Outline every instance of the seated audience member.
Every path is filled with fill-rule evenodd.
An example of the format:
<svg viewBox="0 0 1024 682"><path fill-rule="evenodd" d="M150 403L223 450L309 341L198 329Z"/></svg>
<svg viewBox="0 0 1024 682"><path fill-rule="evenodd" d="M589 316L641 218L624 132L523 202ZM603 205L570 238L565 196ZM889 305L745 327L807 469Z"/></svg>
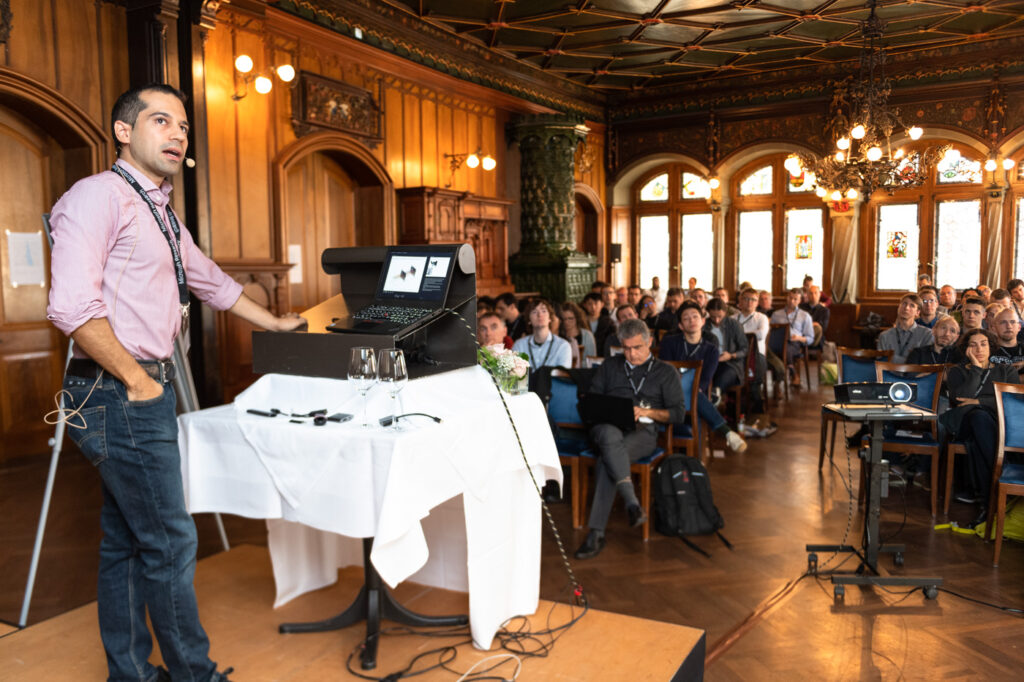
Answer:
<svg viewBox="0 0 1024 682"><path fill-rule="evenodd" d="M697 288L697 278L691 276L688 280L688 286L685 292L685 297L687 300L691 300L693 295Z"/></svg>
<svg viewBox="0 0 1024 682"><path fill-rule="evenodd" d="M933 287L933 282L931 276L925 273L920 273L917 279L918 281L918 287L919 291L926 287Z"/></svg>
<svg viewBox="0 0 1024 682"><path fill-rule="evenodd" d="M728 290L724 287L717 287L712 294L712 298L720 300L726 305L726 311L728 316L730 317L738 312L737 308L733 307L730 303Z"/></svg>
<svg viewBox="0 0 1024 682"><path fill-rule="evenodd" d="M528 314L529 324L528 335L515 341L513 351L527 353L531 371L535 371L541 367L560 367L568 369L572 364L572 352L569 342L553 333L551 327L556 312L546 299L538 299L533 302Z"/></svg>
<svg viewBox="0 0 1024 682"><path fill-rule="evenodd" d="M951 313L957 308L957 296L955 288L948 284L942 286L939 290L939 305L947 315Z"/></svg>
<svg viewBox="0 0 1024 682"><path fill-rule="evenodd" d="M941 415L940 422L954 439L965 442L967 450L965 480L961 481L956 499L966 503L978 502L981 510L976 522L985 520L998 435L994 382L1019 383L1018 372L1009 364L991 364L991 350L996 344L995 337L987 330L973 328L965 331L959 343L960 349L966 361L951 368L947 374L946 383L952 408Z"/></svg>
<svg viewBox="0 0 1024 682"><path fill-rule="evenodd" d="M982 324L982 328L992 330L994 330L994 324L995 316L1005 308L997 303L988 303L985 308L985 316Z"/></svg>
<svg viewBox="0 0 1024 682"><path fill-rule="evenodd" d="M508 349L513 348L513 341L507 334L507 327L505 321L496 312L487 312L478 317L477 340L478 344L482 346L493 346L498 345Z"/></svg>
<svg viewBox="0 0 1024 682"><path fill-rule="evenodd" d="M1021 326L1015 312L1008 309L1001 309L996 315L989 330L995 334L997 342L991 353L991 363L996 364L1010 364L1019 372L1024 368L1024 347L1019 338Z"/></svg>
<svg viewBox="0 0 1024 682"><path fill-rule="evenodd" d="M765 380L767 369L766 340L769 332L769 318L756 310L758 295L755 289L748 287L740 291L738 304L740 311L733 316L745 334L754 334L756 342L754 348L749 348L748 352L757 353L755 372L755 385L750 392L752 413L757 414L764 412L759 383ZM779 369L780 377L783 370Z"/></svg>
<svg viewBox="0 0 1024 682"><path fill-rule="evenodd" d="M616 328L629 319L638 319L635 308L627 303L617 307L615 313ZM613 347L621 347L621 340L617 331L606 336L602 350L602 355L607 358L611 356Z"/></svg>
<svg viewBox="0 0 1024 682"><path fill-rule="evenodd" d="M657 316L658 315L654 298L649 295L643 295L637 307L638 317L646 323L650 329L654 329Z"/></svg>
<svg viewBox="0 0 1024 682"><path fill-rule="evenodd" d="M984 302L980 297L973 296L963 300L960 310L956 311L959 314L962 330L975 329L982 328L985 317L985 306ZM957 314L952 315L957 318Z"/></svg>
<svg viewBox="0 0 1024 682"><path fill-rule="evenodd" d="M600 280L595 280L591 286L591 293L595 293L601 295L604 288L609 285L605 282Z"/></svg>
<svg viewBox="0 0 1024 682"><path fill-rule="evenodd" d="M1000 304L1003 308L1012 309L1013 305L1009 292L1003 288L998 288L993 290L991 296L990 302Z"/></svg>
<svg viewBox="0 0 1024 682"><path fill-rule="evenodd" d="M798 307L801 299L801 289L794 288L788 292L785 307L774 312L769 321L774 324L789 324L789 358L795 358L801 355L804 347L813 341L814 335L813 322L809 314ZM782 360L785 351L780 344L775 347L770 347L773 342L770 336L769 349ZM791 369L791 380L794 386L799 386L799 375Z"/></svg>
<svg viewBox="0 0 1024 682"><path fill-rule="evenodd" d="M817 348L821 346L826 331L830 320L830 309L821 303L821 289L816 285L812 284L807 288L806 295L806 301L800 304L800 308L806 312L811 316L814 334L813 339L809 346L813 348Z"/></svg>
<svg viewBox="0 0 1024 682"><path fill-rule="evenodd" d="M897 311L897 318L893 327L882 332L877 339L877 350L893 350L891 362L898 363L904 363L912 350L921 346L927 345L933 342L932 330L916 324L915 320L919 315L921 307L920 300L916 294L911 293L903 296Z"/></svg>
<svg viewBox="0 0 1024 682"><path fill-rule="evenodd" d="M664 330L671 332L678 330L678 319L677 312L684 299L684 293L682 289L673 287L669 289L666 295L663 311L659 312L655 320L653 328L657 330Z"/></svg>
<svg viewBox="0 0 1024 682"><path fill-rule="evenodd" d="M934 324L931 330L932 334L932 341L911 350L905 361L908 364L954 364L963 361L956 345L960 332L959 326L954 318L943 314Z"/></svg>
<svg viewBox="0 0 1024 682"><path fill-rule="evenodd" d="M602 302L605 310L608 315L613 315L616 305L616 290L610 285L605 285L601 291Z"/></svg>
<svg viewBox="0 0 1024 682"><path fill-rule="evenodd" d="M986 305L987 306L991 301L992 289L986 285L977 285L976 289L978 297L982 298Z"/></svg>
<svg viewBox="0 0 1024 682"><path fill-rule="evenodd" d="M585 323L585 314L575 303L566 302L558 306L557 312L561 323L559 335L570 342L574 366L582 366L583 359L588 356L597 356L595 337ZM580 348L582 344L582 357L580 357Z"/></svg>
<svg viewBox="0 0 1024 682"><path fill-rule="evenodd" d="M743 383L748 345L745 333L739 323L734 319L727 316L726 304L720 298L713 298L708 303L707 310L708 318L704 326L704 332L712 334L717 339L719 351L718 365L713 378L713 385L721 391Z"/></svg>
<svg viewBox="0 0 1024 682"><path fill-rule="evenodd" d="M508 330L508 334L513 340L517 340L526 334L527 321L525 317L520 313L518 300L513 293L507 292L500 295L496 298L495 311L506 323Z"/></svg>
<svg viewBox="0 0 1024 682"><path fill-rule="evenodd" d="M695 288L691 294L690 300L696 303L701 307L702 315L706 316L706 305L709 299L706 291L701 288Z"/></svg>
<svg viewBox="0 0 1024 682"><path fill-rule="evenodd" d="M664 339L659 349L659 358L663 360L678 361L699 361L701 365L700 387L696 408L698 417L714 431L725 437L728 447L737 452L746 450L746 443L739 435L731 430L708 397L709 387L717 371L720 353L715 336L703 330L704 321L695 302L687 301L680 306L679 323L682 333Z"/></svg>
<svg viewBox="0 0 1024 682"><path fill-rule="evenodd" d="M1011 279L1008 283L1006 288L1010 295L1010 303L1012 307L1018 315L1018 319L1024 321L1024 280L1018 279Z"/></svg>
<svg viewBox="0 0 1024 682"><path fill-rule="evenodd" d="M924 286L919 290L918 295L921 302L921 311L919 317L915 320L918 325L932 329L939 317L938 308L938 292L933 286Z"/></svg>
<svg viewBox="0 0 1024 682"><path fill-rule="evenodd" d="M773 303L772 294L766 290L760 290L758 293L758 305L756 311L770 318L773 313Z"/></svg>
<svg viewBox="0 0 1024 682"><path fill-rule="evenodd" d="M615 303L616 307L628 304L629 302L628 290L627 287L620 287L615 290Z"/></svg>
<svg viewBox="0 0 1024 682"><path fill-rule="evenodd" d="M640 311L639 306L643 293L641 287L637 284L631 284L627 289L627 303L634 306L639 314Z"/></svg>
<svg viewBox="0 0 1024 682"><path fill-rule="evenodd" d="M681 423L684 419L682 389L678 375L673 367L654 358L650 352L651 338L649 329L640 320L625 320L621 326L623 354L606 360L597 368L589 388L591 394L631 398L634 404L634 414L637 421L635 430L625 432L612 424L595 424L590 426L590 434L598 454L595 472L595 490L588 523L588 535L575 553L576 559L588 559L597 556L605 546L605 529L616 494L622 495L630 527L640 527L648 517L637 497L630 474L630 463L651 454L657 443L657 423Z"/></svg>
<svg viewBox="0 0 1024 682"><path fill-rule="evenodd" d="M487 296L479 296L477 300L477 319L485 313L494 311L495 300L491 297Z"/></svg>
<svg viewBox="0 0 1024 682"><path fill-rule="evenodd" d="M604 341L608 335L614 333L615 326L613 320L604 307L601 295L592 292L583 297L582 306L587 316L587 325L594 336L596 349L602 349Z"/></svg>
<svg viewBox="0 0 1024 682"><path fill-rule="evenodd" d="M664 305L666 297L666 292L660 285L660 279L658 276L652 277L652 283L650 288L646 293L655 299L656 307L659 312Z"/></svg>
<svg viewBox="0 0 1024 682"><path fill-rule="evenodd" d="M809 295L811 287L815 286L813 276L807 274L804 278L802 286L802 303L805 303L809 301ZM827 308L831 305L831 299L821 291L819 286L819 302Z"/></svg>

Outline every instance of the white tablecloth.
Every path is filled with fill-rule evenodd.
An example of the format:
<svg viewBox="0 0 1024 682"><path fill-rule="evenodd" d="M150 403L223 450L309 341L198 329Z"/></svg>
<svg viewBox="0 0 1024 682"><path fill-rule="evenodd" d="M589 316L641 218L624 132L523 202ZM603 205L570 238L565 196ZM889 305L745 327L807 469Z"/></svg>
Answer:
<svg viewBox="0 0 1024 682"><path fill-rule="evenodd" d="M484 369L472 367L411 381L400 394L401 412L423 412L443 418L440 425L419 416L400 421L406 431L395 433L380 427L361 428L362 399L346 381L268 374L236 398L236 403L180 416L180 440L187 503L191 512L223 512L268 520L270 550L278 593L275 607L303 593L335 582L338 566L360 563L360 542L338 538L375 537L371 559L383 579L392 587L407 578L451 589L468 589L473 643L487 649L499 625L512 615L534 613L539 599L541 507L502 402ZM543 406L533 393L506 399L532 469L539 482L561 478L561 470ZM246 414L248 408L304 413L320 408L356 414L354 421L320 426ZM391 412L391 400L380 387L371 391L368 411L371 423Z"/></svg>

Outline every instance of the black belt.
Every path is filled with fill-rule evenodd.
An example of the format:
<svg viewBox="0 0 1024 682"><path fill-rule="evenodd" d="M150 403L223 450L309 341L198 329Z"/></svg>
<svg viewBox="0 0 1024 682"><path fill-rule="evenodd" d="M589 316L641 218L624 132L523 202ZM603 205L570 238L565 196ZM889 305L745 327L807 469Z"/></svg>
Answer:
<svg viewBox="0 0 1024 682"><path fill-rule="evenodd" d="M172 360L139 360L138 362L145 372L155 380L161 383L167 383L173 381L175 377L175 367ZM96 378L104 369L94 361L86 358L72 358L68 364L67 375L84 378Z"/></svg>

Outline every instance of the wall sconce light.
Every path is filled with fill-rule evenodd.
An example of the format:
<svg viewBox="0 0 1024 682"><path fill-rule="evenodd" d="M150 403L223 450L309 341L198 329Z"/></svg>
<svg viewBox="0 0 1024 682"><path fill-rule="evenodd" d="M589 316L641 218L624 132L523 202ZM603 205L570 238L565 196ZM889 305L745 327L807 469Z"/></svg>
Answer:
<svg viewBox="0 0 1024 682"><path fill-rule="evenodd" d="M296 73L294 67L287 63L271 68L264 72L253 72L254 64L253 59L245 54L241 54L235 60L234 65L235 69L241 76L243 88L242 93L236 92L232 94L232 99L237 102L247 96L249 83L252 82L257 94L267 94L273 89L273 82L269 75L276 75L278 79L285 83L290 83L294 80Z"/></svg>
<svg viewBox="0 0 1024 682"><path fill-rule="evenodd" d="M493 171L496 167L496 160L489 154L484 155L479 147L476 152L471 153L453 154L443 154L444 158L449 159L451 175L448 182L445 186L447 188L453 184L455 174L463 164L472 169L482 166L483 170L488 171Z"/></svg>

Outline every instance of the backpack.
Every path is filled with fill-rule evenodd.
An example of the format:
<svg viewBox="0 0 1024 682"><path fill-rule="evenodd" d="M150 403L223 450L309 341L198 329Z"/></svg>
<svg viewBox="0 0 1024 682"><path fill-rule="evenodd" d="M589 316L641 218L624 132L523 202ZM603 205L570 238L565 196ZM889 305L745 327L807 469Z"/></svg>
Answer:
<svg viewBox="0 0 1024 682"><path fill-rule="evenodd" d="M690 548L710 558L709 554L687 539L686 535L704 535L715 533L728 548L732 549L732 545L719 531L725 523L713 502L708 472L699 459L680 454L673 454L663 459L656 468L654 476L654 495L655 529L664 535L678 537Z"/></svg>

